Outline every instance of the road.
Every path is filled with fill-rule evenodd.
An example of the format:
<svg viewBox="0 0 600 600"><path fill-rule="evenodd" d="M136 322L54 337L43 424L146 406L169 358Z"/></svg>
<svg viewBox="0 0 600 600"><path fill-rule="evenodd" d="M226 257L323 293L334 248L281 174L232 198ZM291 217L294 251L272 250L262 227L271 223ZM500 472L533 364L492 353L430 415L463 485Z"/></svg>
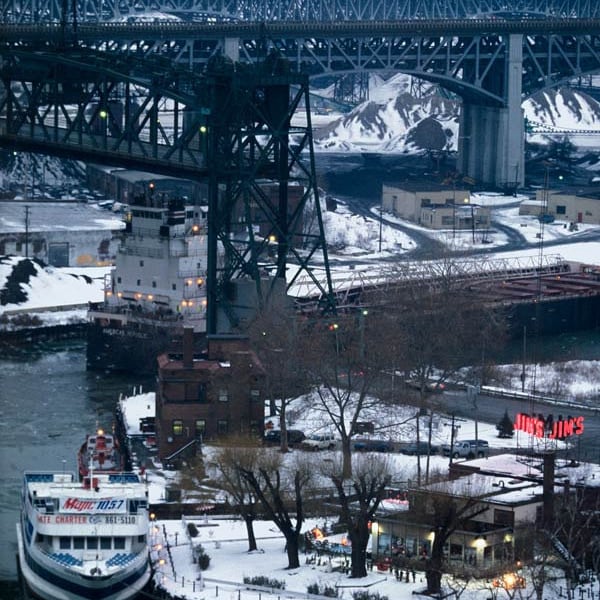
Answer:
<svg viewBox="0 0 600 600"><path fill-rule="evenodd" d="M582 435L574 437L574 447L569 452L569 457L575 458L579 460L600 463L600 411L594 411L581 409L568 409L537 402L532 405L528 400L518 400L507 398L501 398L480 394L476 401L476 413L479 420L487 423L498 424L506 409L512 420L518 412L548 415L553 414L556 418L558 414L584 417L584 431ZM473 419L475 414L475 408L473 402L464 390L450 390L436 397L436 403L446 412L460 418Z"/></svg>
<svg viewBox="0 0 600 600"><path fill-rule="evenodd" d="M419 156L393 156L366 163L360 154L319 154L317 165L319 184L325 191L346 204L349 210L356 214L372 220L377 218L373 213L373 209L379 209L382 183L404 181L413 182L439 180L441 175L432 173L426 158ZM448 253L448 246L431 237L427 232L384 219L383 223L410 236L415 242L414 248L390 258L378 259L379 264L400 259L414 260L431 259ZM467 250L460 250L453 253L457 256L487 255L499 252L524 250L539 247L539 242L529 242L521 232L496 220L492 220L492 229L500 232L506 237L506 243L500 248L496 246L475 246ZM572 235L566 238L549 241L544 241L544 249L565 244L600 240L600 228ZM590 172L580 169L574 171L574 175L561 179L560 185L571 185L585 182ZM530 185L543 183L544 172L532 167ZM348 258L338 256L329 258L331 263L343 264L361 262L355 257ZM511 203L509 197L503 207L517 206L518 202ZM449 162L447 168L450 172L453 167Z"/></svg>

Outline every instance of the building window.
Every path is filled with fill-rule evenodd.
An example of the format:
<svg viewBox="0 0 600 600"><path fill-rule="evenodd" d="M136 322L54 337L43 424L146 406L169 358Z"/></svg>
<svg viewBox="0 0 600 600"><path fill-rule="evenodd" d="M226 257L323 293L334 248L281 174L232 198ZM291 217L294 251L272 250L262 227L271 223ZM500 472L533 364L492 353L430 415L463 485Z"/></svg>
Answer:
<svg viewBox="0 0 600 600"><path fill-rule="evenodd" d="M206 403L207 401L206 384L201 382L198 386L198 392L197 397L198 401L202 403Z"/></svg>
<svg viewBox="0 0 600 600"><path fill-rule="evenodd" d="M566 213L566 206L562 205L557 205L556 208L556 214L559 215L565 215Z"/></svg>
<svg viewBox="0 0 600 600"><path fill-rule="evenodd" d="M22 244L21 242L17 242L15 248L16 246L16 252L21 252L22 250Z"/></svg>
<svg viewBox="0 0 600 600"><path fill-rule="evenodd" d="M142 267L144 266L144 261L142 260L139 261L139 266Z"/></svg>
<svg viewBox="0 0 600 600"><path fill-rule="evenodd" d="M152 281L152 287L155 288L157 287L157 285L156 281Z"/></svg>
<svg viewBox="0 0 600 600"><path fill-rule="evenodd" d="M258 434L260 431L259 425L259 421L255 420L251 420L250 423L250 430L252 434Z"/></svg>
<svg viewBox="0 0 600 600"><path fill-rule="evenodd" d="M229 399L228 394L228 390L225 388L220 388L218 393L218 397L219 401L223 402L227 402Z"/></svg>
<svg viewBox="0 0 600 600"><path fill-rule="evenodd" d="M183 435L183 421L181 420L173 420L172 425L172 432L174 436L179 436Z"/></svg>
<svg viewBox="0 0 600 600"><path fill-rule="evenodd" d="M123 282L121 281L121 277L117 277L117 283L121 284L119 283Z"/></svg>
<svg viewBox="0 0 600 600"><path fill-rule="evenodd" d="M172 285L172 289L174 292L177 288L176 284L174 282Z"/></svg>
<svg viewBox="0 0 600 600"><path fill-rule="evenodd" d="M250 392L250 397L252 401L259 401L260 399L260 390L256 389L251 389Z"/></svg>
<svg viewBox="0 0 600 600"><path fill-rule="evenodd" d="M197 419L195 422L195 437L199 437L204 435L206 430L206 420L202 419Z"/></svg>
<svg viewBox="0 0 600 600"><path fill-rule="evenodd" d="M140 286L141 284L141 279L137 279L137 286Z"/></svg>
<svg viewBox="0 0 600 600"><path fill-rule="evenodd" d="M217 433L220 435L227 435L228 431L228 421L223 419L217 421Z"/></svg>

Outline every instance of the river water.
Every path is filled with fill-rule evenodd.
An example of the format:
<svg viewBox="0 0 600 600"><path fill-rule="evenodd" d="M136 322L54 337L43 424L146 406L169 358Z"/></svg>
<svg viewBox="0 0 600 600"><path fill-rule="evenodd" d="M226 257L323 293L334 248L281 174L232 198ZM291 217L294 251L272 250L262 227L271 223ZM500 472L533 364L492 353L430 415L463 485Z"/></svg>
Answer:
<svg viewBox="0 0 600 600"><path fill-rule="evenodd" d="M114 411L119 394L131 394L135 388L153 389L151 380L140 381L140 376L86 372L85 340L70 340L58 343L31 343L18 348L1 345L0 362L0 455L3 461L0 474L0 600L12 600L19 597L14 586L8 582L16 579L16 539L15 526L19 512L22 475L25 470L76 470L76 453L86 434L93 431L98 425L109 429L114 421Z"/></svg>

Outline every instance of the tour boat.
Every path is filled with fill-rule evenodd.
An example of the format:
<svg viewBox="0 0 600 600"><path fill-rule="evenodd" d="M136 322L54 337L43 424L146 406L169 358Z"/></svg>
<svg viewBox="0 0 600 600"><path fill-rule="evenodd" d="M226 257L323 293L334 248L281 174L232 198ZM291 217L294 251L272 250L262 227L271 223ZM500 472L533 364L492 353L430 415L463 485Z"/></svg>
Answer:
<svg viewBox="0 0 600 600"><path fill-rule="evenodd" d="M102 429L98 429L94 434L88 435L78 452L78 464L80 479L88 475L90 468L96 473L107 472L121 472L124 468L124 458L117 439L115 435L104 432Z"/></svg>
<svg viewBox="0 0 600 600"><path fill-rule="evenodd" d="M147 488L135 473L97 473L91 472L81 483L73 472L28 472L24 474L21 517L17 527L19 567L25 583L34 596L46 600L127 600L134 597L147 583L151 575L148 545L149 524Z"/></svg>

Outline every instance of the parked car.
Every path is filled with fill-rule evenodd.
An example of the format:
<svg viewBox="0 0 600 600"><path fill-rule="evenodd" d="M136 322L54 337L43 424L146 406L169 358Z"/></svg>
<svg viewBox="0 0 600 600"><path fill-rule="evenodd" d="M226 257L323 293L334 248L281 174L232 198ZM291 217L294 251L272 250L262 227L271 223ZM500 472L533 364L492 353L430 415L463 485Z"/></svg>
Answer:
<svg viewBox="0 0 600 600"><path fill-rule="evenodd" d="M306 438L306 437L303 431L292 429L287 429L287 435L288 445L292 446L301 444ZM264 439L265 443L274 445L281 443L281 431L273 429L265 432Z"/></svg>
<svg viewBox="0 0 600 600"><path fill-rule="evenodd" d="M480 440L467 440L455 441L452 448L452 458L468 458L470 459L478 457L480 458L489 455L489 443L485 440L478 439ZM442 451L445 456L450 456L451 448L449 444L442 445Z"/></svg>
<svg viewBox="0 0 600 600"><path fill-rule="evenodd" d="M392 443L384 440L369 440L363 439L361 440L356 440L353 444L353 449L356 451L385 452L393 451L393 447Z"/></svg>
<svg viewBox="0 0 600 600"><path fill-rule="evenodd" d="M417 442L412 442L401 448L401 452L408 455L418 455L437 454L439 449L438 447L425 441L421 441Z"/></svg>
<svg viewBox="0 0 600 600"><path fill-rule="evenodd" d="M444 383L439 381L433 380L427 380L424 384L424 391L431 393L443 393L446 387ZM406 380L405 383L408 387L413 389L420 390L421 388L421 382L417 380Z"/></svg>
<svg viewBox="0 0 600 600"><path fill-rule="evenodd" d="M316 434L308 437L302 443L302 448L315 451L320 450L333 450L336 446L336 440L333 434Z"/></svg>

